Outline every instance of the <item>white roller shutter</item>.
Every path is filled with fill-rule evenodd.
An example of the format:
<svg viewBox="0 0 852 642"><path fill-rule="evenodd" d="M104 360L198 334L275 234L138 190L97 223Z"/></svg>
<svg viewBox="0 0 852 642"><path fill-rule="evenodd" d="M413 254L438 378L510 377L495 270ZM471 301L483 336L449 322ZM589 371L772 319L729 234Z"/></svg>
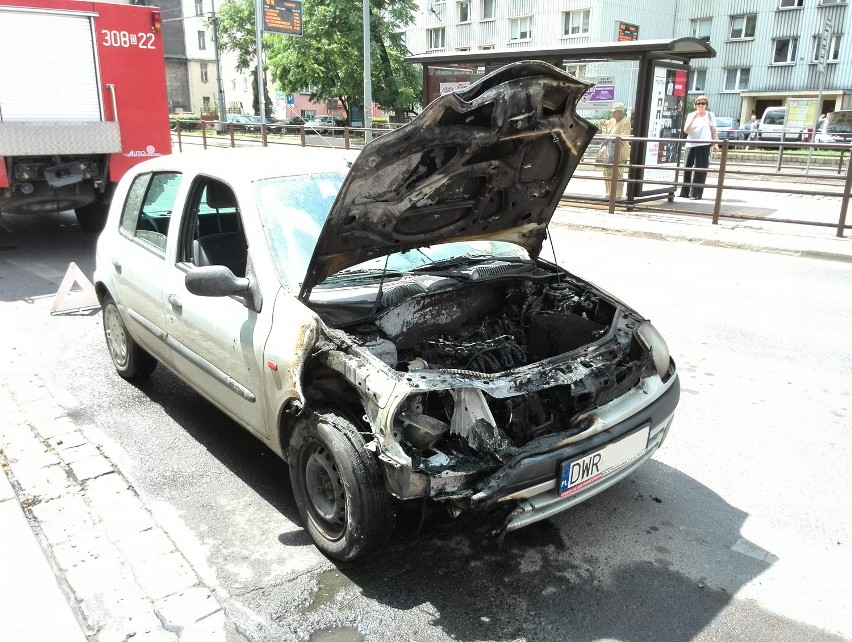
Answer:
<svg viewBox="0 0 852 642"><path fill-rule="evenodd" d="M97 66L92 33L92 19L90 15L44 11L30 11L18 8L0 10L0 120L5 121L72 120L97 121L103 120L98 87Z"/></svg>

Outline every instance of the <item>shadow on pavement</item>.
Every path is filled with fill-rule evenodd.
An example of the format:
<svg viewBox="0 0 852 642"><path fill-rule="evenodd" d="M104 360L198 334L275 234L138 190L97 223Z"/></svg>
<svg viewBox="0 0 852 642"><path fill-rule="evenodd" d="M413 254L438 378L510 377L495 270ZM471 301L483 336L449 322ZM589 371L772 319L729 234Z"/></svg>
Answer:
<svg viewBox="0 0 852 642"><path fill-rule="evenodd" d="M0 214L0 301L30 301L37 298L55 294L71 262L76 263L87 277L91 279L95 265L95 248L98 234L84 233L77 224L75 214L71 211L55 214L25 215Z"/></svg>
<svg viewBox="0 0 852 642"><path fill-rule="evenodd" d="M605 493L554 518L507 535L501 549L483 539L475 527L454 533L439 527L409 543L398 545L388 554L357 567L339 567L364 597L403 612L418 608L430 613L432 624L457 640L525 639L530 640L692 640L713 621L716 629L727 626L720 614L732 603L734 593L769 567L770 563L730 551L730 546L741 540L740 529L747 515L692 478L653 459L644 468ZM752 631L757 639L825 639L825 633L750 606L748 622L766 622L766 632ZM707 578L696 580L681 572L672 552L685 551L691 556L690 567L706 569ZM742 638L741 621L732 623L728 639ZM647 559L636 553L647 549ZM649 487L661 497L647 494Z"/></svg>

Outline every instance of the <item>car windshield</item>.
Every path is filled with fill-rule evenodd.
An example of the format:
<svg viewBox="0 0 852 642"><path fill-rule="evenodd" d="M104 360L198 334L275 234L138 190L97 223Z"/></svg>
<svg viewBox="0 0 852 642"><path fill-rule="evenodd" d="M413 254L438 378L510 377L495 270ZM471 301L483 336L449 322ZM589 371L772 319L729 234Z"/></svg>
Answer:
<svg viewBox="0 0 852 642"><path fill-rule="evenodd" d="M265 179L254 184L259 215L280 282L296 287L302 283L321 231L345 177L345 173L329 173ZM495 260L530 260L527 252L521 247L511 243L495 241L470 241L445 243L374 258L345 269L325 280L326 285L360 279L368 279L385 271L397 273L438 270L472 262Z"/></svg>
<svg viewBox="0 0 852 642"><path fill-rule="evenodd" d="M281 284L300 285L304 277L320 232L345 178L344 172L282 177L256 182L255 193L259 214Z"/></svg>
<svg viewBox="0 0 852 642"><path fill-rule="evenodd" d="M848 111L841 112L834 112L829 115L827 131L837 133L852 133L852 112Z"/></svg>
<svg viewBox="0 0 852 642"><path fill-rule="evenodd" d="M438 271L448 268L493 260L528 261L530 257L524 248L511 243L499 241L468 241L446 243L423 247L379 257L366 261L345 269L329 277L323 283L327 285L362 278L367 279L387 273L425 272Z"/></svg>
<svg viewBox="0 0 852 642"><path fill-rule="evenodd" d="M735 126L734 125L733 119L721 117L716 118L717 123L717 127L731 128Z"/></svg>
<svg viewBox="0 0 852 642"><path fill-rule="evenodd" d="M763 124L768 125L784 125L784 120L785 112L781 111L770 111L765 114L763 118Z"/></svg>

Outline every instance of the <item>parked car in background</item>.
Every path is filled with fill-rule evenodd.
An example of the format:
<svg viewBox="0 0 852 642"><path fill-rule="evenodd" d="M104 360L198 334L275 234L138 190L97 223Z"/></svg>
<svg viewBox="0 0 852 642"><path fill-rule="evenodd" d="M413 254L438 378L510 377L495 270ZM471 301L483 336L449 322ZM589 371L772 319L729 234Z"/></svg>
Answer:
<svg viewBox="0 0 852 642"><path fill-rule="evenodd" d="M680 381L665 341L649 320L627 304L542 255L554 211L596 129L574 111L589 85L544 62L518 62L493 72L468 87L432 101L410 125L375 139L357 156L336 150L292 145L164 156L137 164L121 180L97 248L94 282L103 310L106 345L117 373L126 379L148 375L161 363L271 448L288 464L293 495L306 531L323 553L338 560L353 560L383 549L392 534L399 504L443 506L451 515L493 516L497 534L520 528L568 509L617 483L649 459L667 437L679 398ZM570 524L577 535L588 518L579 514ZM150 443L152 453L169 445Z"/></svg>
<svg viewBox="0 0 852 642"><path fill-rule="evenodd" d="M317 133L323 135L336 133L334 128L345 126L346 122L343 118L332 115L318 115L305 123L305 127L306 131Z"/></svg>
<svg viewBox="0 0 852 642"><path fill-rule="evenodd" d="M726 139L733 140L744 140L746 135L739 127L739 121L732 118L716 116L716 122L717 126L718 138L722 140Z"/></svg>
<svg viewBox="0 0 852 642"><path fill-rule="evenodd" d="M237 114L227 114L226 121L230 127L232 123L234 131L247 131L256 121L259 128L259 117Z"/></svg>
<svg viewBox="0 0 852 642"><path fill-rule="evenodd" d="M265 121L267 132L276 134L283 132L284 126L282 122L276 119L270 118L267 117ZM244 128L248 131L257 133L261 133L261 124L259 116L251 116L252 122Z"/></svg>
<svg viewBox="0 0 852 642"><path fill-rule="evenodd" d="M757 140L761 141L776 142L781 142L783 137L783 141L800 142L809 140L811 131L807 128L785 126L786 114L787 110L786 107L769 107L765 111L761 119L757 132Z"/></svg>
<svg viewBox="0 0 852 642"><path fill-rule="evenodd" d="M299 133L301 126L307 122L300 116L295 116L293 117L287 118L282 121L284 130L287 133Z"/></svg>
<svg viewBox="0 0 852 642"><path fill-rule="evenodd" d="M822 131L818 131L817 138L817 142L847 143L852 143L852 110L840 110L829 113L821 125Z"/></svg>

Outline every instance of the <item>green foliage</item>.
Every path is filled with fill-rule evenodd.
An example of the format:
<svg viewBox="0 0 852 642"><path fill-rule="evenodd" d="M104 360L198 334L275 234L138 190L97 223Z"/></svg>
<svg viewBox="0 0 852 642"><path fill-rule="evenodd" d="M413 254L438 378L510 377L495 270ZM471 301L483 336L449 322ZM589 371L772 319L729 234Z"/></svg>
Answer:
<svg viewBox="0 0 852 642"><path fill-rule="evenodd" d="M310 86L312 102L320 102L338 99L348 115L352 105L363 105L363 55L362 0L304 0L302 7L303 37L268 34L264 35L264 47L272 76L284 92L292 93ZM412 22L412 15L418 5L412 0L371 0L371 67L373 100L384 110L399 112L412 112L420 102L422 71L403 62L407 52L399 28ZM225 0L220 9L220 47L237 54L237 67L241 72L252 66L255 46L254 0Z"/></svg>

